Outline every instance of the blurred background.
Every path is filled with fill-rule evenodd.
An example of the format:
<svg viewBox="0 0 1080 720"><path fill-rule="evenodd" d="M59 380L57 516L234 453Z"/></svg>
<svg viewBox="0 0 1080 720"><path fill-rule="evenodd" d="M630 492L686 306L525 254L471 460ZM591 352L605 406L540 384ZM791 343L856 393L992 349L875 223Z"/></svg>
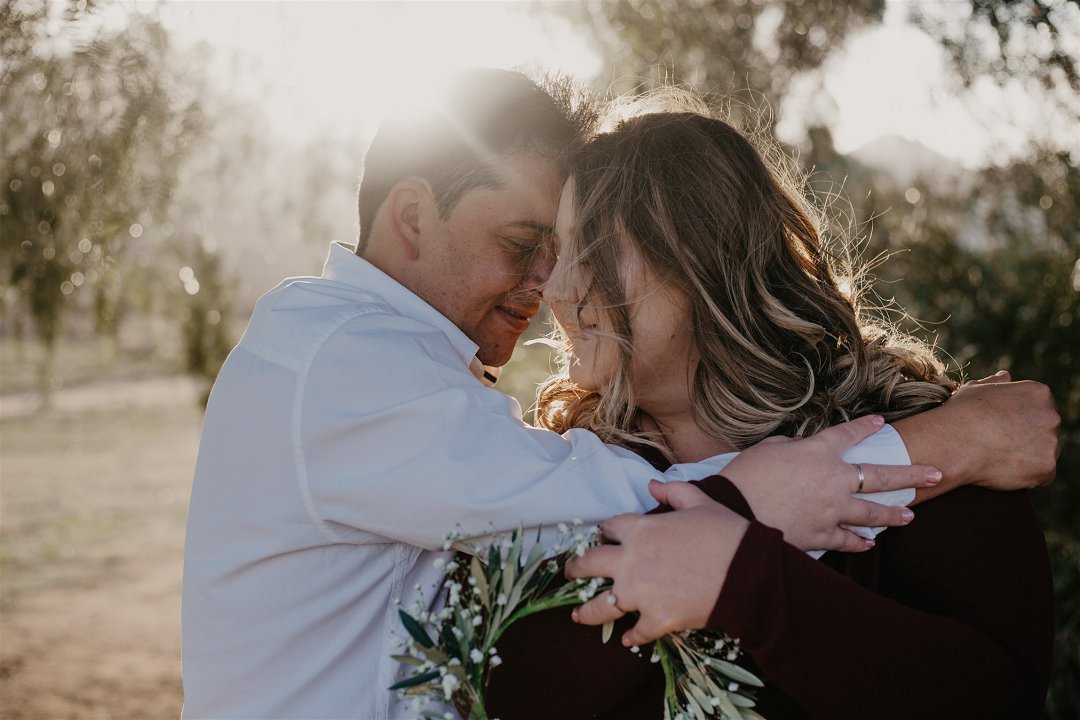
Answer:
<svg viewBox="0 0 1080 720"><path fill-rule="evenodd" d="M177 717L182 700L179 672L179 595L185 513L206 392L258 296L287 276L318 274L330 241L351 242L355 234L354 196L365 146L386 103L419 94L435 72L474 64L567 72L603 92L638 92L673 80L727 99L733 114L772 133L810 174L810 192L831 206L837 233L860 238L863 257L876 260L873 288L898 322L937 343L958 377L978 378L1003 368L1051 386L1064 422L1057 483L1034 493L1054 562L1058 623L1056 663L1046 718L1080 718L1080 302L1080 5L1074 0L788 0L729 0L485 3L127 2L0 0L0 717L136 718ZM535 385L552 367L547 347L521 348L499 384L529 407Z"/></svg>

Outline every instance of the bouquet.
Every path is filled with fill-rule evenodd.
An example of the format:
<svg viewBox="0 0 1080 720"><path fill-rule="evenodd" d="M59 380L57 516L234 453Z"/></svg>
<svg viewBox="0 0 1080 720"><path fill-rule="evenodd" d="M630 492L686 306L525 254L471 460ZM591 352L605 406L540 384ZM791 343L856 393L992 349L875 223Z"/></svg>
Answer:
<svg viewBox="0 0 1080 720"><path fill-rule="evenodd" d="M519 529L491 543L484 552L460 553L444 565L446 602L442 609L432 612L418 604L409 610L398 610L406 633L404 653L393 657L410 668L410 676L389 688L414 699L414 710L425 719L454 717L449 713L435 714L426 708L432 704L453 703L467 720L489 720L483 697L490 673L501 663L496 644L508 627L519 619L541 611L585 602L609 585L609 581L597 578L561 582L566 559L581 554L600 541L598 528L583 528L579 519L570 527L560 524L552 559L537 538L526 552L523 530ZM756 676L734 662L740 656L739 641L715 631L685 631L668 635L654 642L651 661L660 663L665 676L664 720L749 720L760 717L754 710L754 690L763 684ZM607 643L613 630L613 622L603 626L602 641ZM461 536L457 533L448 536L443 548L449 550Z"/></svg>

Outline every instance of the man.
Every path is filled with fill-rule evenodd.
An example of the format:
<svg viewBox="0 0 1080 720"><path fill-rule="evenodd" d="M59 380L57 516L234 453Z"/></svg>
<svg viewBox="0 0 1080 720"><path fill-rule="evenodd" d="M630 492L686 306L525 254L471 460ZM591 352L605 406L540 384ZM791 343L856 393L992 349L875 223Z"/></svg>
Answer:
<svg viewBox="0 0 1080 720"><path fill-rule="evenodd" d="M356 253L334 245L321 278L290 279L261 299L243 338L221 370L207 409L190 509L183 596L185 717L385 718L405 715L387 689L396 679L392 642L399 633L396 603L430 598L440 574L432 565L446 533L458 526L467 534L552 524L576 516L592 521L653 507L646 483L658 474L630 453L607 447L588 432L574 431L563 437L523 425L517 403L490 388L490 367L503 365L539 307L540 291L552 264L547 242L563 177L558 157L588 132L591 114L568 106L566 91L548 92L518 73L478 69L462 75L429 109L384 123L370 145L359 195L360 235ZM798 449L787 449L729 466L736 483L758 477L843 478L835 508L801 513L831 534L834 548L861 549L861 539L836 527L839 521L893 526L907 521L900 510L850 500L855 471L838 456L796 473ZM926 486L919 469L867 467L868 488ZM878 440L877 462L907 463L903 442L887 430ZM850 429L849 445L874 429L865 422ZM933 435L912 424L913 439Z"/></svg>

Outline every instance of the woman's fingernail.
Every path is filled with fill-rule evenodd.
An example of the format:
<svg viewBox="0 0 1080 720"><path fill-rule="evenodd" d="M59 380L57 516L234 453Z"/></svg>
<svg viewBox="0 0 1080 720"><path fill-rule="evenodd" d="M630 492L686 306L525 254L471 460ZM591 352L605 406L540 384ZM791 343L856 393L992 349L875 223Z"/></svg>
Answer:
<svg viewBox="0 0 1080 720"><path fill-rule="evenodd" d="M875 540L871 538L872 539L866 539L865 541L865 545L867 549L871 549L876 545L876 541Z"/></svg>
<svg viewBox="0 0 1080 720"><path fill-rule="evenodd" d="M906 508L901 511L901 516L904 522L908 523L912 521L914 517L914 512Z"/></svg>
<svg viewBox="0 0 1080 720"><path fill-rule="evenodd" d="M931 484L935 484L942 479L942 474L940 470L936 469L928 469L925 474L927 482Z"/></svg>
<svg viewBox="0 0 1080 720"><path fill-rule="evenodd" d="M883 426L885 421L883 417L879 415L876 415L871 418L872 425L877 426Z"/></svg>
<svg viewBox="0 0 1080 720"><path fill-rule="evenodd" d="M577 611L576 607L572 612L571 617L572 615L572 620L576 623L580 622L578 609Z"/></svg>

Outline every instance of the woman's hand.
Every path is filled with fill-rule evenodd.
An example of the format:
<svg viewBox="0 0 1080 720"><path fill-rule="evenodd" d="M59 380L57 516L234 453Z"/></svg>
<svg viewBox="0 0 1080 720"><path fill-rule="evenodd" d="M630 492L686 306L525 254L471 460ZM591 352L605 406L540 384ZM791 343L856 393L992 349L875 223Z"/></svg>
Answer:
<svg viewBox="0 0 1080 720"><path fill-rule="evenodd" d="M886 506L852 496L859 490L858 470L841 459L845 451L881 428L884 423L880 416L868 416L829 428L809 438L801 439L773 437L745 450L724 469L723 473L741 492L758 520L783 532L785 541L805 551L818 550L863 551L873 547L874 541L863 538L839 525L876 527L907 525L914 516L909 508ZM932 487L941 479L941 473L931 466L892 466L863 464L863 492Z"/></svg>
<svg viewBox="0 0 1080 720"><path fill-rule="evenodd" d="M624 634L622 641L625 646L641 645L667 633L685 629L704 627L721 591L729 566L750 522L687 483L650 481L649 490L657 500L676 509L673 513L642 515L620 515L605 522L601 527L605 540L614 543L593 548L566 564L566 577L607 577L613 580L613 587L573 611L574 621L589 625L601 624L617 619L627 612L636 611L642 614L635 626Z"/></svg>
<svg viewBox="0 0 1080 720"><path fill-rule="evenodd" d="M893 426L903 438L913 462L929 462L942 469L945 481L928 495L939 494L960 485L974 484L997 490L1020 490L1046 485L1054 479L1059 451L1058 430L1060 419L1048 388L1043 384L1029 381L1011 382L1008 372L1002 371L994 376L964 385L942 406L895 422Z"/></svg>

